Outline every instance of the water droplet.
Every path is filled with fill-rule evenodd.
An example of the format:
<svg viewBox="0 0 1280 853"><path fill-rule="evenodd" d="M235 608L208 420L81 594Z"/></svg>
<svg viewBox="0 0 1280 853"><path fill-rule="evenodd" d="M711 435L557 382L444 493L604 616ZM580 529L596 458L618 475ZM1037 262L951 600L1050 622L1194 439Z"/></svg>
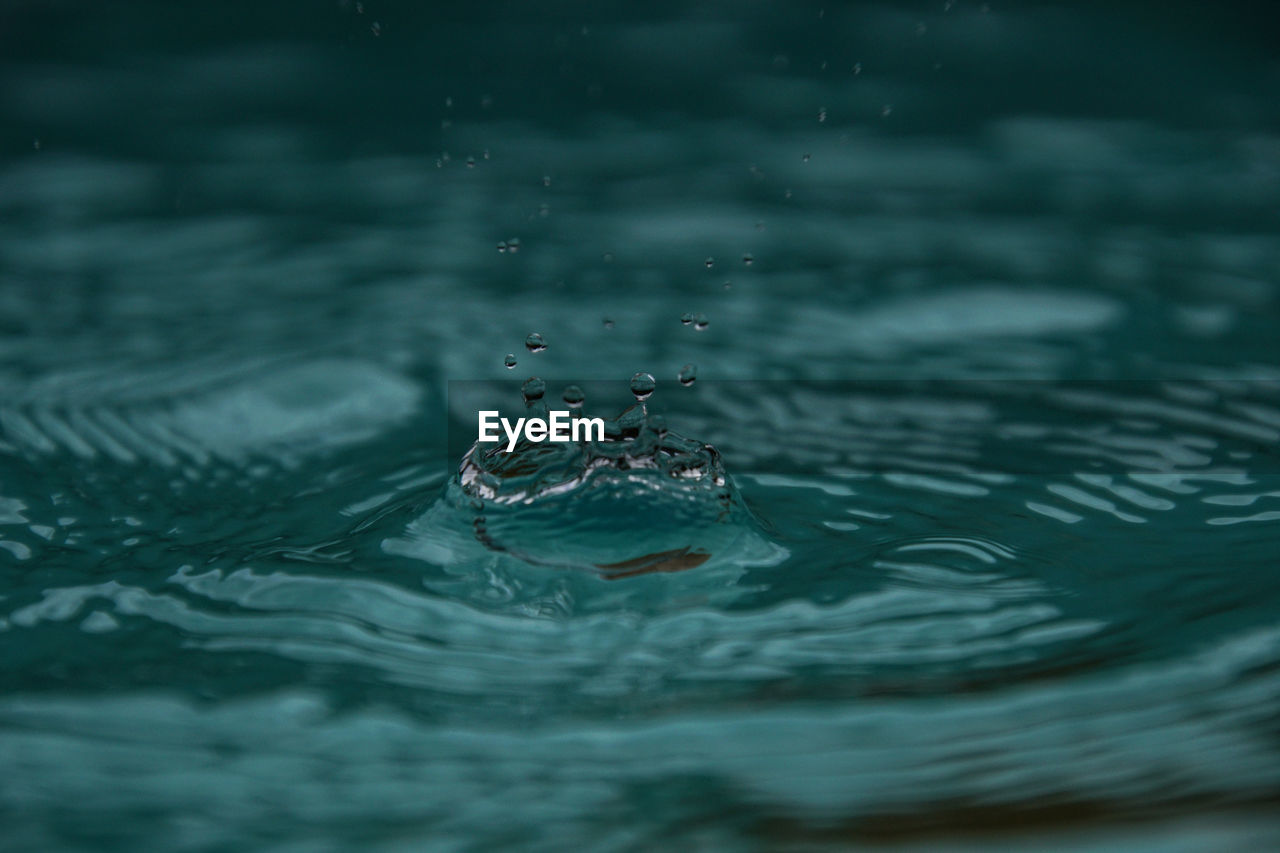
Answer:
<svg viewBox="0 0 1280 853"><path fill-rule="evenodd" d="M565 403L572 409L576 409L581 407L585 400L585 394L581 388L576 385L570 385L565 388L562 396Z"/></svg>
<svg viewBox="0 0 1280 853"><path fill-rule="evenodd" d="M893 110L892 105L885 104L882 108L881 113L882 117L887 117L891 115Z"/></svg>
<svg viewBox="0 0 1280 853"><path fill-rule="evenodd" d="M376 21L372 23L370 28L373 35L376 36L380 36L381 32L381 26L379 22Z"/></svg>
<svg viewBox="0 0 1280 853"><path fill-rule="evenodd" d="M714 264L714 258L708 257L705 262L706 268L711 269Z"/></svg>
<svg viewBox="0 0 1280 853"><path fill-rule="evenodd" d="M686 387L690 386L695 382L697 370L695 365L691 364L686 364L681 369L677 377L680 384Z"/></svg>
<svg viewBox="0 0 1280 853"><path fill-rule="evenodd" d="M705 314L699 312L694 319L694 326L696 330L701 331L706 329L709 324L709 321Z"/></svg>
<svg viewBox="0 0 1280 853"><path fill-rule="evenodd" d="M684 325L690 325L694 322L695 316L693 312L684 312L681 316L681 323Z"/></svg>
<svg viewBox="0 0 1280 853"><path fill-rule="evenodd" d="M503 253L507 252L508 248L506 241L500 241L497 245L497 249L499 253Z"/></svg>
<svg viewBox="0 0 1280 853"><path fill-rule="evenodd" d="M656 386L656 381L652 375L644 372L638 372L630 379L630 389L637 400L642 402L647 399L653 392Z"/></svg>
<svg viewBox="0 0 1280 853"><path fill-rule="evenodd" d="M747 253L743 255L742 261L744 265L749 266L753 264L754 259L753 254Z"/></svg>
<svg viewBox="0 0 1280 853"><path fill-rule="evenodd" d="M613 329L615 325L615 321L610 317L606 317L602 320L605 329Z"/></svg>
<svg viewBox="0 0 1280 853"><path fill-rule="evenodd" d="M810 160L810 154L807 153L803 155L802 160L803 163L808 163Z"/></svg>
<svg viewBox="0 0 1280 853"><path fill-rule="evenodd" d="M544 187L550 187L551 183L551 177L548 175L543 175L542 182Z"/></svg>
<svg viewBox="0 0 1280 853"><path fill-rule="evenodd" d="M727 291L732 289L732 285L731 281L725 281L723 284L723 289Z"/></svg>
<svg viewBox="0 0 1280 853"><path fill-rule="evenodd" d="M509 369L513 369L517 364L517 357L512 353L508 353L504 359L504 365Z"/></svg>
<svg viewBox="0 0 1280 853"><path fill-rule="evenodd" d="M526 403L533 402L543 398L545 391L545 383L541 378L535 377L531 377L523 383L521 391L524 399Z"/></svg>
<svg viewBox="0 0 1280 853"><path fill-rule="evenodd" d="M853 65L852 72L855 76L861 74L862 70L862 66L860 62L858 62Z"/></svg>
<svg viewBox="0 0 1280 853"><path fill-rule="evenodd" d="M603 253L602 260L606 263L612 263L614 259L614 255L610 252Z"/></svg>
<svg viewBox="0 0 1280 853"><path fill-rule="evenodd" d="M41 150L42 144L40 138L33 139L33 148L36 150Z"/></svg>
<svg viewBox="0 0 1280 853"><path fill-rule="evenodd" d="M827 119L827 110L825 107L821 107L818 113L818 119L819 123L825 123ZM825 69L825 62L824 64L824 71Z"/></svg>
<svg viewBox="0 0 1280 853"><path fill-rule="evenodd" d="M466 163L467 168L474 168L476 164L476 160L475 160L474 156L468 156Z"/></svg>
<svg viewBox="0 0 1280 853"><path fill-rule="evenodd" d="M515 253L519 251L520 246L520 242L518 238L512 238L507 241L508 249L509 253Z"/></svg>
<svg viewBox="0 0 1280 853"><path fill-rule="evenodd" d="M544 339L542 335L536 332L528 335L525 341L525 345L528 350L533 353L544 351L547 347Z"/></svg>

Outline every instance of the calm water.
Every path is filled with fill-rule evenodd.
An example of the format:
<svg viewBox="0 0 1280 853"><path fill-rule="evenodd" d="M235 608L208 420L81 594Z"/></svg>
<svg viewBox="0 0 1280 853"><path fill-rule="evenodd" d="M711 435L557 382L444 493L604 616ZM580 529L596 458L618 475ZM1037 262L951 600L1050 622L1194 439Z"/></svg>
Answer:
<svg viewBox="0 0 1280 853"><path fill-rule="evenodd" d="M421 11L405 3L8 3L0 19L0 849L17 850L827 849L845 848L1234 850L1279 846L1280 571L1280 298L1280 69L1262 6L956 4L567 4ZM539 461L483 496L455 480L482 406L519 410L521 382L544 376L549 402L577 382L592 414L617 415L637 370L659 378L649 406L676 434L716 446L697 480L631 467L578 483Z"/></svg>

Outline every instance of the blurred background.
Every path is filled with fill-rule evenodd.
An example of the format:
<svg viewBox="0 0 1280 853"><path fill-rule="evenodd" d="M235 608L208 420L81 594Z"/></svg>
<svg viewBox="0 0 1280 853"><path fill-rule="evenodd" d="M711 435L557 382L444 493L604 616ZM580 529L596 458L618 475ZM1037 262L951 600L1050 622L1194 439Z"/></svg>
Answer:
<svg viewBox="0 0 1280 853"><path fill-rule="evenodd" d="M839 849L1259 849L1279 845L1279 501L1280 55L1272 4L969 2L568 2L459 5L343 0L194 3L0 0L0 815L3 850ZM472 522L440 498L475 416L474 392L545 376L552 401L570 381L616 408L634 372L652 372L671 429L716 445L749 513L706 567L613 581L468 546Z"/></svg>

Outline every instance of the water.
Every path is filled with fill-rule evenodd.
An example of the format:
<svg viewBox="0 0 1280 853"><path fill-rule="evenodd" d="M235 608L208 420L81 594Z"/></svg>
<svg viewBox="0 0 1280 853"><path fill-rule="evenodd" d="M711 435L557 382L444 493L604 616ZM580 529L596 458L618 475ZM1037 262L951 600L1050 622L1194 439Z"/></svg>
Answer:
<svg viewBox="0 0 1280 853"><path fill-rule="evenodd" d="M828 849L1263 849L1277 845L1280 471L1280 367L1276 350L1280 151L1274 54L1258 6L915 4L869 6L661 4L491 10L420 10L371 2L312 5L8 4L0 23L0 845L15 850ZM559 401L623 422L599 456L551 444L474 468L477 409L522 413L521 388L534 406Z"/></svg>

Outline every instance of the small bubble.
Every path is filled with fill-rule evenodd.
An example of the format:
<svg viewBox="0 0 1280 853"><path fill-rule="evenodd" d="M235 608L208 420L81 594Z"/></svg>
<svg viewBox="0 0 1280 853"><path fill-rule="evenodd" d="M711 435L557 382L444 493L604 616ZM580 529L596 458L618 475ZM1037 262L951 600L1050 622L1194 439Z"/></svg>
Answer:
<svg viewBox="0 0 1280 853"><path fill-rule="evenodd" d="M550 187L551 183L551 177L548 175L543 175L542 182L544 187Z"/></svg>
<svg viewBox="0 0 1280 853"><path fill-rule="evenodd" d="M810 160L811 155L807 153L803 155L802 160L803 163L808 163Z"/></svg>
<svg viewBox="0 0 1280 853"><path fill-rule="evenodd" d="M705 266L709 269L713 268L714 264L714 258L708 257L705 261Z"/></svg>
<svg viewBox="0 0 1280 853"><path fill-rule="evenodd" d="M695 365L691 364L686 364L680 370L677 378L681 385L686 387L690 386L695 382L697 370Z"/></svg>
<svg viewBox="0 0 1280 853"><path fill-rule="evenodd" d="M33 146L34 150L41 150L42 144L41 139L37 138L33 140Z"/></svg>
<svg viewBox="0 0 1280 853"><path fill-rule="evenodd" d="M585 394L579 386L575 385L569 385L564 389L562 397L565 403L572 409L576 409L581 407L585 400Z"/></svg>
<svg viewBox="0 0 1280 853"><path fill-rule="evenodd" d="M882 117L886 117L891 116L893 109L892 105L887 104L882 107L881 114Z"/></svg>
<svg viewBox="0 0 1280 853"><path fill-rule="evenodd" d="M517 357L512 353L508 353L504 359L504 366L509 369L514 369L517 364Z"/></svg>
<svg viewBox="0 0 1280 853"><path fill-rule="evenodd" d="M536 332L528 335L525 341L525 346L531 353L535 353L543 351L548 348L542 335Z"/></svg>
<svg viewBox="0 0 1280 853"><path fill-rule="evenodd" d="M693 312L684 312L681 316L681 323L684 325L690 325L694 322L695 316Z"/></svg>
<svg viewBox="0 0 1280 853"><path fill-rule="evenodd" d="M545 383L541 378L535 377L531 377L523 383L521 391L525 402L532 402L542 399L545 393Z"/></svg>
<svg viewBox="0 0 1280 853"><path fill-rule="evenodd" d="M615 321L609 317L605 317L602 321L605 329L613 329L615 326Z"/></svg>
<svg viewBox="0 0 1280 853"><path fill-rule="evenodd" d="M453 108L453 101L452 97L446 97L445 104L446 108Z"/></svg>
<svg viewBox="0 0 1280 853"><path fill-rule="evenodd" d="M656 386L656 381L652 375L644 372L638 372L630 379L630 389L637 400L642 402L647 399L653 392Z"/></svg>
<svg viewBox="0 0 1280 853"><path fill-rule="evenodd" d="M701 331L706 329L709 324L709 321L705 314L699 312L694 319L694 326L696 330Z"/></svg>
<svg viewBox="0 0 1280 853"><path fill-rule="evenodd" d="M732 285L731 281L725 281L723 284L723 289L727 291L732 289Z"/></svg>
<svg viewBox="0 0 1280 853"><path fill-rule="evenodd" d="M550 210L550 206L545 203L539 205L538 216L541 218L545 218L549 216Z"/></svg>
<svg viewBox="0 0 1280 853"><path fill-rule="evenodd" d="M603 262L608 263L612 263L614 259L614 255L610 252L605 252L602 257Z"/></svg>
<svg viewBox="0 0 1280 853"><path fill-rule="evenodd" d="M754 259L753 254L747 253L743 255L742 261L745 266L750 266L754 263Z"/></svg>
<svg viewBox="0 0 1280 853"><path fill-rule="evenodd" d="M792 198L792 190L788 188L784 193L784 198L788 200Z"/></svg>
<svg viewBox="0 0 1280 853"><path fill-rule="evenodd" d="M491 155L489 149L485 148L482 153L483 160L490 160Z"/></svg>

